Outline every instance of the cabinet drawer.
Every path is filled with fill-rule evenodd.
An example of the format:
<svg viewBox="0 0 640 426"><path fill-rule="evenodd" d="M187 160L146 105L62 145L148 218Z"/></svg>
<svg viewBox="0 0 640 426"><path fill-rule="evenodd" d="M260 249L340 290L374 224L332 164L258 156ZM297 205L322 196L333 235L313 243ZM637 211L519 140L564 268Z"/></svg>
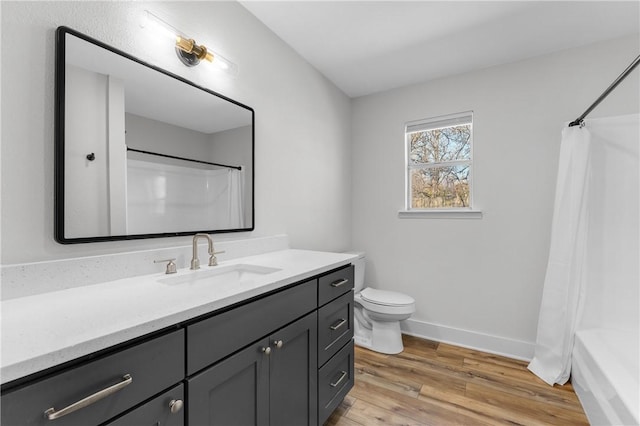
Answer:
<svg viewBox="0 0 640 426"><path fill-rule="evenodd" d="M155 426L182 426L185 424L184 419L184 389L182 384L157 397L123 416L112 422L108 423L108 426L154 425Z"/></svg>
<svg viewBox="0 0 640 426"><path fill-rule="evenodd" d="M354 298L353 291L348 292L319 309L318 314L318 331L319 347L318 364L322 365L327 361L342 347L353 338L354 332L353 318Z"/></svg>
<svg viewBox="0 0 640 426"><path fill-rule="evenodd" d="M187 327L187 373L190 375L210 365L268 334L317 308L317 282L314 278L288 289L238 307Z"/></svg>
<svg viewBox="0 0 640 426"><path fill-rule="evenodd" d="M342 401L353 386L354 382L354 350L353 341L346 345L328 362L320 369L318 374L319 398L319 424L323 424L335 409Z"/></svg>
<svg viewBox="0 0 640 426"><path fill-rule="evenodd" d="M54 424L58 426L75 425L87 426L101 423L145 400L182 380L184 371L184 330L179 330L135 346L81 365L38 382L31 384L2 396L2 426L21 425L49 425L53 423L45 417L45 411L54 408L56 412L114 385L121 384L118 390L91 404L56 419ZM130 381L124 378L130 376Z"/></svg>
<svg viewBox="0 0 640 426"><path fill-rule="evenodd" d="M351 265L349 266L320 277L318 281L318 306L321 306L352 289L354 285L354 267Z"/></svg>

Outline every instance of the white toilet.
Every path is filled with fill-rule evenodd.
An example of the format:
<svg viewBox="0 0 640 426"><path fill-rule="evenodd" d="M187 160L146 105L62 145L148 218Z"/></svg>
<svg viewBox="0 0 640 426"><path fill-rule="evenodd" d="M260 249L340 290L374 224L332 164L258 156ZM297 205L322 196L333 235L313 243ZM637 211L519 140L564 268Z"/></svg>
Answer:
<svg viewBox="0 0 640 426"><path fill-rule="evenodd" d="M400 321L407 319L415 312L415 300L411 297L401 293L370 288L364 288L365 254L357 251L358 259L351 262L355 265L354 289L355 293L354 297L355 305L354 310L355 324L354 335L355 344L381 353L396 354L403 351L403 346L400 327Z"/></svg>

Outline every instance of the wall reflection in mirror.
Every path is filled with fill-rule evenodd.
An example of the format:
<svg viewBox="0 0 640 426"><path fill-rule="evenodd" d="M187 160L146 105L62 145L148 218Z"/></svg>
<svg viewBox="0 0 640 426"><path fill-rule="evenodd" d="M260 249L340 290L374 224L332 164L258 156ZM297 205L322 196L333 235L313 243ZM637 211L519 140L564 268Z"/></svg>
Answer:
<svg viewBox="0 0 640 426"><path fill-rule="evenodd" d="M70 243L183 235L199 232L215 233L252 230L254 226L253 191L254 135L254 111L248 107L144 62L66 27L57 30L56 101L56 240L62 243Z"/></svg>

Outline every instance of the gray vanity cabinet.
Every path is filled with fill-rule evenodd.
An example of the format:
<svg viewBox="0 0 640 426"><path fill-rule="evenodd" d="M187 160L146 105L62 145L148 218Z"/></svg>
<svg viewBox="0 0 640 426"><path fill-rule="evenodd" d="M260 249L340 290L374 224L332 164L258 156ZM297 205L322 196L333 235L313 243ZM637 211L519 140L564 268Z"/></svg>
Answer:
<svg viewBox="0 0 640 426"><path fill-rule="evenodd" d="M187 380L189 393L188 406L189 424L201 426L210 425L240 425L244 426L257 425L300 426L317 424L317 313L313 312L275 332Z"/></svg>
<svg viewBox="0 0 640 426"><path fill-rule="evenodd" d="M139 339L134 343L86 357L56 373L17 385L2 386L1 426L64 425L92 426L99 425L119 426L142 425L167 426L248 425L297 426L322 424L339 404L353 385L353 266L346 266L272 292L171 327L166 333Z"/></svg>

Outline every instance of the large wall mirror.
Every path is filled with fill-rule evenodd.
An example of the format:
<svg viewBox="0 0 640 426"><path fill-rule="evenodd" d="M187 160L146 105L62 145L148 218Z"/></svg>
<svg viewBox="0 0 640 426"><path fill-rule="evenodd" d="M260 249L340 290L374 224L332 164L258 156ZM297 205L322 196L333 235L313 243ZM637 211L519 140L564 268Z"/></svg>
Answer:
<svg viewBox="0 0 640 426"><path fill-rule="evenodd" d="M187 235L199 232L213 233L247 231L254 229L254 113L253 109L140 60L66 27L58 27L56 34L56 156L55 238L60 244Z"/></svg>

